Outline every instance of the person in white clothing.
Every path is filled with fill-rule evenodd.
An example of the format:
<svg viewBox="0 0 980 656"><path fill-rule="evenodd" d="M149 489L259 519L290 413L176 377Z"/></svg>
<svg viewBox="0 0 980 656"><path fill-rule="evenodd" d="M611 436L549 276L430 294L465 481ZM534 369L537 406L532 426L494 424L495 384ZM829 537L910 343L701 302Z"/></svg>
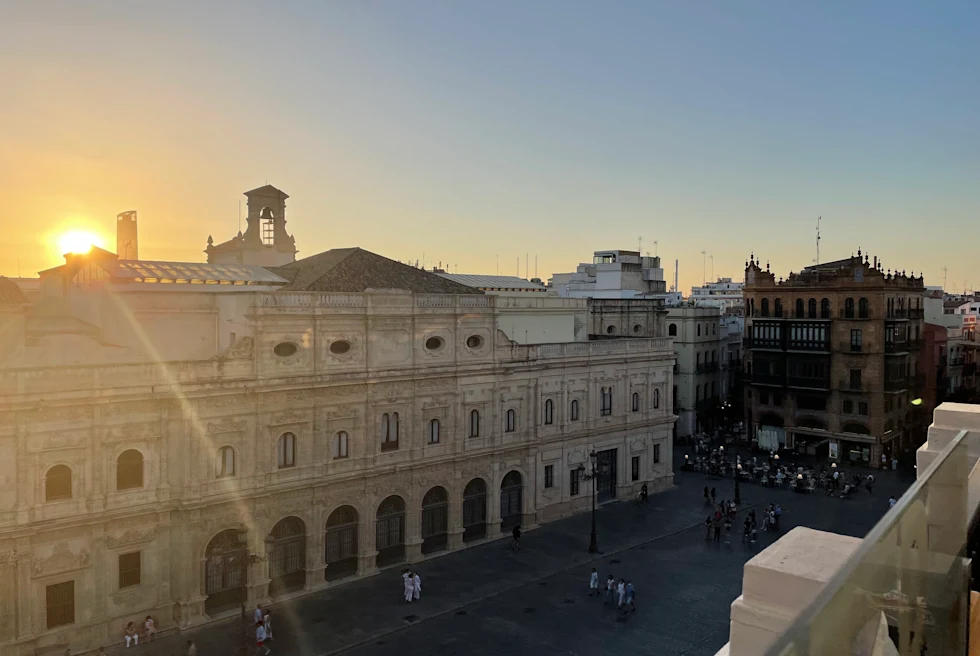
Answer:
<svg viewBox="0 0 980 656"><path fill-rule="evenodd" d="M410 603L412 601L414 594L414 580L407 569L403 574L404 591L405 601Z"/></svg>
<svg viewBox="0 0 980 656"><path fill-rule="evenodd" d="M617 608L622 608L625 598L625 579L620 579L616 589L617 595Z"/></svg>
<svg viewBox="0 0 980 656"><path fill-rule="evenodd" d="M589 595L590 597L594 595L598 596L599 592L599 576L595 568L592 568L589 581Z"/></svg>
<svg viewBox="0 0 980 656"><path fill-rule="evenodd" d="M412 578L414 599L420 599L421 589L421 580L420 575L415 571Z"/></svg>
<svg viewBox="0 0 980 656"><path fill-rule="evenodd" d="M263 617L263 623L265 630L267 640L272 640L273 638L271 623L271 612L265 609Z"/></svg>
<svg viewBox="0 0 980 656"><path fill-rule="evenodd" d="M264 643L266 639L264 624L261 621L256 623L256 629L255 633L256 637L257 654L261 654L263 653L267 656L272 652Z"/></svg>
<svg viewBox="0 0 980 656"><path fill-rule="evenodd" d="M257 624L263 622L264 614L263 609L261 605L257 605L253 615L254 621Z"/></svg>

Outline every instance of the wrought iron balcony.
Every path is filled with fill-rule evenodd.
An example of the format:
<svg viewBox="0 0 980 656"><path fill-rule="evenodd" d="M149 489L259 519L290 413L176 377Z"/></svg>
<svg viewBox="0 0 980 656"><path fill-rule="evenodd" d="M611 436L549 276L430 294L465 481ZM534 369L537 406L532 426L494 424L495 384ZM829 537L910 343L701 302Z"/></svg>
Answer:
<svg viewBox="0 0 980 656"><path fill-rule="evenodd" d="M902 379L889 380L885 379L884 386L886 392L897 392L906 390L910 387L909 381L906 377Z"/></svg>
<svg viewBox="0 0 980 656"><path fill-rule="evenodd" d="M831 386L829 379L813 378L807 378L791 376L787 380L787 386L789 387L809 389L830 390Z"/></svg>

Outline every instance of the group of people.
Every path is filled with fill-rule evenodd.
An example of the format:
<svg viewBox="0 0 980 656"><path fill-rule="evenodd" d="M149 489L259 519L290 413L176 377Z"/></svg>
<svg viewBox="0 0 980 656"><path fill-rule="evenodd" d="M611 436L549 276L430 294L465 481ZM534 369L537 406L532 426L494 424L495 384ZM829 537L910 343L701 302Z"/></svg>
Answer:
<svg viewBox="0 0 980 656"><path fill-rule="evenodd" d="M402 572L404 597L406 602L410 603L414 600L419 600L421 593L421 577L417 571L413 572L408 569L403 569Z"/></svg>
<svg viewBox="0 0 980 656"><path fill-rule="evenodd" d="M253 615L255 626L257 653L267 655L272 652L265 643L273 638L271 622L271 612L267 609L263 609L261 605L257 605Z"/></svg>
<svg viewBox="0 0 980 656"><path fill-rule="evenodd" d="M615 604L617 610L624 613L636 611L635 600L635 589L631 581L621 578L617 582L611 573L605 583L605 598L604 605ZM596 568L592 568L589 579L589 596L600 597L599 578Z"/></svg>
<svg viewBox="0 0 980 656"><path fill-rule="evenodd" d="M730 536L737 512L737 504L732 500L722 500L715 508L713 514L707 516L705 521L706 539L720 543L723 529L726 537L726 544L730 543ZM743 523L742 542L756 543L759 522L754 508L746 516ZM780 515L782 511L780 505L771 503L763 512L762 531L774 531L778 529ZM704 487L704 496L706 503L714 505L715 495L715 490Z"/></svg>
<svg viewBox="0 0 980 656"><path fill-rule="evenodd" d="M129 622L124 630L124 635L125 645L127 648L133 645L138 645L140 637L141 631L135 626L134 622ZM155 620L148 614L142 624L142 631L145 641L150 641L156 632Z"/></svg>

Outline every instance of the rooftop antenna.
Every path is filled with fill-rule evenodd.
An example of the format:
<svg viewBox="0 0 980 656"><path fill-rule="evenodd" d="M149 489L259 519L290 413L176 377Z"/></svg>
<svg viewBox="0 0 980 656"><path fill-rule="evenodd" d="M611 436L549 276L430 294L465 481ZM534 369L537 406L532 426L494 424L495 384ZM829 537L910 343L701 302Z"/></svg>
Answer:
<svg viewBox="0 0 980 656"><path fill-rule="evenodd" d="M944 279L943 290L945 290L946 289L947 279L948 268L944 266L942 269L944 275Z"/></svg>
<svg viewBox="0 0 980 656"><path fill-rule="evenodd" d="M702 249L701 253L703 257L703 285L707 284L706 283L706 251Z"/></svg>
<svg viewBox="0 0 980 656"><path fill-rule="evenodd" d="M526 252L525 257L525 279L529 278L528 277L529 254L529 253Z"/></svg>
<svg viewBox="0 0 980 656"><path fill-rule="evenodd" d="M819 252L820 248L820 241L821 237L820 232L820 224L822 217L818 216L817 224L816 229L816 258L813 264L819 264L820 262Z"/></svg>
<svg viewBox="0 0 980 656"><path fill-rule="evenodd" d="M638 251L641 255L642 257L642 236L638 236Z"/></svg>
<svg viewBox="0 0 980 656"><path fill-rule="evenodd" d="M497 254L496 257L496 275L500 276L499 275L499 254Z"/></svg>
<svg viewBox="0 0 980 656"><path fill-rule="evenodd" d="M711 259L711 264L712 278L713 282L715 281L713 265L713 254L711 255L709 255L710 261Z"/></svg>
<svg viewBox="0 0 980 656"><path fill-rule="evenodd" d="M535 259L535 278L539 277L538 276L538 257L536 254Z"/></svg>
<svg viewBox="0 0 980 656"><path fill-rule="evenodd" d="M658 257L658 242L656 239L654 242L655 247L654 254L655 257Z"/></svg>
<svg viewBox="0 0 980 656"><path fill-rule="evenodd" d="M242 214L241 199L238 199L238 232L241 233L241 226Z"/></svg>

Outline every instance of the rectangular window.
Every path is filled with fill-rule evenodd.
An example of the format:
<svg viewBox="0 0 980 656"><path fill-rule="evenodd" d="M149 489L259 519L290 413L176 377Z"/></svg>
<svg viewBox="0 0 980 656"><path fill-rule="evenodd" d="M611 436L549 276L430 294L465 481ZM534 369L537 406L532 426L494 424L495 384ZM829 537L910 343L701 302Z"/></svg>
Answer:
<svg viewBox="0 0 980 656"><path fill-rule="evenodd" d="M843 413L849 414L853 413L853 401L848 399L844 399L842 403L842 407Z"/></svg>
<svg viewBox="0 0 980 656"><path fill-rule="evenodd" d="M578 496L580 489L580 475L581 471L578 468L570 470L570 496Z"/></svg>
<svg viewBox="0 0 980 656"><path fill-rule="evenodd" d="M653 464L660 464L660 444L653 444Z"/></svg>
<svg viewBox="0 0 980 656"><path fill-rule="evenodd" d="M46 586L46 623L48 629L64 625L75 623L74 610L74 581L67 581L62 583Z"/></svg>
<svg viewBox="0 0 980 656"><path fill-rule="evenodd" d="M554 465L546 465L544 471L544 488L552 488L554 485Z"/></svg>
<svg viewBox="0 0 980 656"><path fill-rule="evenodd" d="M850 375L850 389L855 390L862 390L861 369L851 369L849 373Z"/></svg>
<svg viewBox="0 0 980 656"><path fill-rule="evenodd" d="M850 332L850 352L859 352L862 350L863 334L862 329L852 329Z"/></svg>
<svg viewBox="0 0 980 656"><path fill-rule="evenodd" d="M869 404L866 402L858 402L858 414L865 416L869 416Z"/></svg>
<svg viewBox="0 0 980 656"><path fill-rule="evenodd" d="M141 552L133 552L119 555L118 562L119 588L122 588L141 584Z"/></svg>
<svg viewBox="0 0 980 656"><path fill-rule="evenodd" d="M640 456L633 456L631 459L631 481L638 481L640 476Z"/></svg>

